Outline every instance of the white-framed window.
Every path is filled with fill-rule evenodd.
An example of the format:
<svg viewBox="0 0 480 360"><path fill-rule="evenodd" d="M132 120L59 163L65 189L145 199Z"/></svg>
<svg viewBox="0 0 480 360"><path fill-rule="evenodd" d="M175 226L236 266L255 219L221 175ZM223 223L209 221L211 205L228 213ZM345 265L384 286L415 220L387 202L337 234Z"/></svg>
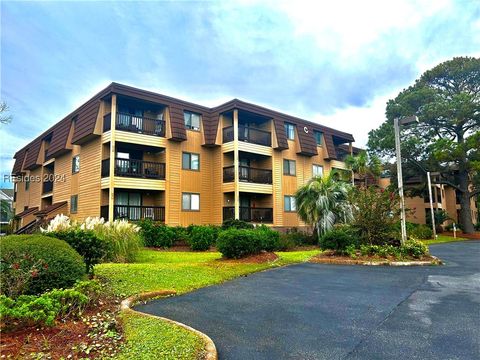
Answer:
<svg viewBox="0 0 480 360"><path fill-rule="evenodd" d="M315 130L314 133L314 135L317 146L321 146L322 144L322 132Z"/></svg>
<svg viewBox="0 0 480 360"><path fill-rule="evenodd" d="M184 111L184 120L186 128L190 130L200 131L200 127L201 115L192 112L186 111Z"/></svg>
<svg viewBox="0 0 480 360"><path fill-rule="evenodd" d="M293 160L284 159L283 164L283 173L284 175L288 175L295 176L296 174L296 162L297 161Z"/></svg>
<svg viewBox="0 0 480 360"><path fill-rule="evenodd" d="M200 195L195 193L182 193L182 210L187 211L199 211L200 209Z"/></svg>
<svg viewBox="0 0 480 360"><path fill-rule="evenodd" d="M285 122L285 130L287 138L287 139L292 140L296 139L295 138L295 125L290 123Z"/></svg>
<svg viewBox="0 0 480 360"><path fill-rule="evenodd" d="M70 201L70 211L71 213L75 213L77 212L78 204L78 195L72 195Z"/></svg>
<svg viewBox="0 0 480 360"><path fill-rule="evenodd" d="M182 169L187 170L194 170L199 171L200 169L200 164L199 159L200 155L195 153L193 153L183 152L182 157Z"/></svg>
<svg viewBox="0 0 480 360"><path fill-rule="evenodd" d="M79 155L72 157L72 173L74 174L79 172L80 170L80 157Z"/></svg>
<svg viewBox="0 0 480 360"><path fill-rule="evenodd" d="M295 197L293 196L287 195L285 196L284 197L284 211L289 212L294 212L297 210L296 207Z"/></svg>
<svg viewBox="0 0 480 360"><path fill-rule="evenodd" d="M314 177L318 176L323 177L323 166L315 164L313 164L312 167L312 174Z"/></svg>

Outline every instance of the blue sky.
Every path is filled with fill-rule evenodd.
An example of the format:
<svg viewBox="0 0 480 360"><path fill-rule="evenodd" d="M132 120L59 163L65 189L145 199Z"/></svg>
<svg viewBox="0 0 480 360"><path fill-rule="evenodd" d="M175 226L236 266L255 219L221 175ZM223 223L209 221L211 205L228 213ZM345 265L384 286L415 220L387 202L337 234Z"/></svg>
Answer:
<svg viewBox="0 0 480 360"><path fill-rule="evenodd" d="M0 170L2 175L10 172L14 152L111 82L115 81L159 92L209 106L214 106L235 97L269 107L353 133L359 146L365 145L368 131L383 122L386 101L408 86L424 71L442 61L461 55L480 56L480 2L473 0L352 1L337 0L333 1L293 2L244 1L240 2L107 2L1 2L1 99L8 103L14 121L8 125L0 125Z"/></svg>

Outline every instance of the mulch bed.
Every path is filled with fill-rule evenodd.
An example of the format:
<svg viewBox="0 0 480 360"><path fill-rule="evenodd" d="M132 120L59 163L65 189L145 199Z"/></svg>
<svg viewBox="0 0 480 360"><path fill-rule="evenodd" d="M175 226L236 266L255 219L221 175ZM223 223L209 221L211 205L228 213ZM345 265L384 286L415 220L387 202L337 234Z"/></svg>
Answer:
<svg viewBox="0 0 480 360"><path fill-rule="evenodd" d="M230 263L263 263L276 261L279 257L274 253L268 252L264 252L255 255L251 255L243 258L237 259L226 259L222 258L217 260L218 261Z"/></svg>
<svg viewBox="0 0 480 360"><path fill-rule="evenodd" d="M64 321L57 321L56 325L52 327L33 326L20 328L10 331L2 331L0 338L0 351L2 359L23 359L27 358L44 359L74 359L104 357L110 357L116 353L122 341L121 331L115 320L118 303L108 302L84 312L80 319L68 319Z"/></svg>
<svg viewBox="0 0 480 360"><path fill-rule="evenodd" d="M415 259L399 260L393 257L381 258L377 256L358 256L354 259L347 256L343 256L339 255L332 251L326 251L313 257L308 262L330 264L359 265L370 265L376 263L383 265L387 265L391 263L400 262L435 262L439 260L429 255L423 257L419 259Z"/></svg>
<svg viewBox="0 0 480 360"><path fill-rule="evenodd" d="M476 232L472 234L465 234L458 230L456 234L457 238L475 239L480 240L480 232ZM440 235L454 236L453 232L444 232Z"/></svg>

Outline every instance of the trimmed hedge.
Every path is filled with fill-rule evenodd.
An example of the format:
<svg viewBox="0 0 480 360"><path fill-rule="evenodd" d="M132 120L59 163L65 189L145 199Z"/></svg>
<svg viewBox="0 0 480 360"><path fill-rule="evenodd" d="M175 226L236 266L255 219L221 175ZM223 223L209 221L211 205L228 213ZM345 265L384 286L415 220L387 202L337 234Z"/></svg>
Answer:
<svg viewBox="0 0 480 360"><path fill-rule="evenodd" d="M0 278L2 286L2 293L12 296L27 294L40 294L50 289L71 287L75 282L85 276L86 266L81 256L69 245L65 241L42 235L11 235L0 238L1 267Z"/></svg>
<svg viewBox="0 0 480 360"><path fill-rule="evenodd" d="M433 232L431 228L425 225L419 225L415 227L410 231L409 235L415 239L419 239L426 240L431 239L433 236Z"/></svg>
<svg viewBox="0 0 480 360"><path fill-rule="evenodd" d="M259 237L260 244L261 250L270 251L268 252L279 250L280 246L280 232L273 230L266 226L263 225L258 227L254 230L255 236Z"/></svg>
<svg viewBox="0 0 480 360"><path fill-rule="evenodd" d="M168 248L172 246L175 240L176 236L176 230L163 224L158 224L149 219L144 219L146 220L142 220L137 224L141 227L140 233L143 240L145 246L150 247L157 247Z"/></svg>
<svg viewBox="0 0 480 360"><path fill-rule="evenodd" d="M203 251L207 250L215 243L217 236L217 230L212 226L193 226L190 231L188 238L188 243L191 249L195 251Z"/></svg>
<svg viewBox="0 0 480 360"><path fill-rule="evenodd" d="M222 225L222 229L226 230L227 229L233 228L238 229L254 229L254 228L253 224L241 220L235 219L227 219L229 220L225 220Z"/></svg>
<svg viewBox="0 0 480 360"><path fill-rule="evenodd" d="M340 226L342 227L337 227L323 235L320 239L319 242L321 249L327 249L334 250L338 252L345 252L348 246L356 246L358 242L358 238L355 233L352 229L346 226Z"/></svg>
<svg viewBox="0 0 480 360"><path fill-rule="evenodd" d="M66 241L73 248L84 258L87 273L92 274L94 265L100 263L107 253L107 243L95 235L95 231L89 230L72 229L65 231L61 231L49 233L50 236Z"/></svg>
<svg viewBox="0 0 480 360"><path fill-rule="evenodd" d="M237 259L245 256L259 253L262 249L261 238L255 230L231 228L223 231L219 235L217 241L217 249L227 258L233 258Z"/></svg>

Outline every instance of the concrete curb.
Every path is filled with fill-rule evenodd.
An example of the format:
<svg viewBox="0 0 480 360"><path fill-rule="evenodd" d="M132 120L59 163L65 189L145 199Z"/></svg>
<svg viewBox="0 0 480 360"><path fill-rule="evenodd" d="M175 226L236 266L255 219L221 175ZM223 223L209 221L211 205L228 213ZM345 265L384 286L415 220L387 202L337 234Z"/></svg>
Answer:
<svg viewBox="0 0 480 360"><path fill-rule="evenodd" d="M161 297L176 295L176 291L172 290L163 290L161 291L157 291L145 293L140 294L132 296L122 301L120 307L121 311L128 312L133 312L159 320L174 324L194 333L203 339L205 343L205 360L218 360L218 356L215 344L214 343L209 336L187 325L167 318L139 312L131 308L134 304L139 302Z"/></svg>
<svg viewBox="0 0 480 360"><path fill-rule="evenodd" d="M443 265L443 262L438 258L432 255L432 260L428 261L390 261L386 260L382 261L367 261L351 259L347 259L339 261L326 259L317 259L313 258L308 262L321 264L344 265L350 265L373 266L428 266Z"/></svg>

